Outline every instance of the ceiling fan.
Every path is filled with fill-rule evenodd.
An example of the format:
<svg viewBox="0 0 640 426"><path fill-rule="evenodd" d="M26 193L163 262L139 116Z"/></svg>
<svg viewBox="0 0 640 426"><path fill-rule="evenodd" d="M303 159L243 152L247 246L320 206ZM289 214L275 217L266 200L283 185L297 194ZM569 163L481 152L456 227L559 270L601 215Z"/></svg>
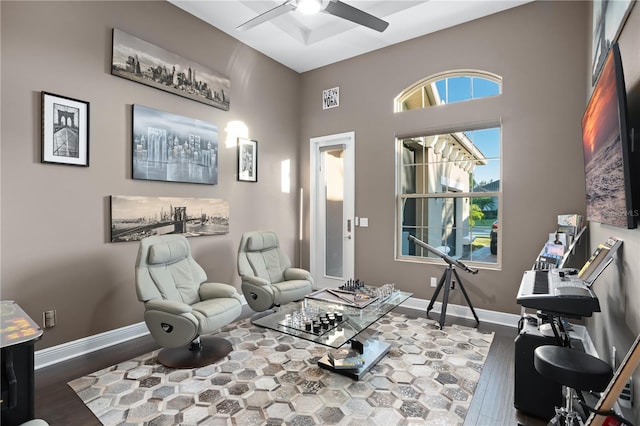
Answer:
<svg viewBox="0 0 640 426"><path fill-rule="evenodd" d="M258 25L290 11L296 10L306 14L313 14L319 12L324 12L350 21L377 31L382 32L388 27L389 23L370 14L338 0L286 0L284 3L261 14L238 26L237 30L248 30Z"/></svg>

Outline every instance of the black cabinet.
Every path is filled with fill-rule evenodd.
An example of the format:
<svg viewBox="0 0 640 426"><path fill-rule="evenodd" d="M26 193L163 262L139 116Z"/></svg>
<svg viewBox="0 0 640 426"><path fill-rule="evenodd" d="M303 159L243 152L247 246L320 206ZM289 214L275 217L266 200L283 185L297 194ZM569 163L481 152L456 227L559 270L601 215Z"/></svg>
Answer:
<svg viewBox="0 0 640 426"><path fill-rule="evenodd" d="M34 344L42 335L42 331L36 323L28 317L16 303L11 301L1 301L0 305L1 369L0 395L1 403L1 424L9 426L18 425L34 418Z"/></svg>
<svg viewBox="0 0 640 426"><path fill-rule="evenodd" d="M515 340L515 377L514 404L515 408L525 413L542 419L549 420L555 415L555 406L563 406L562 386L541 376L536 370L534 364L534 352L537 347L545 345L558 345L557 338L544 336L535 325L524 322L523 326Z"/></svg>

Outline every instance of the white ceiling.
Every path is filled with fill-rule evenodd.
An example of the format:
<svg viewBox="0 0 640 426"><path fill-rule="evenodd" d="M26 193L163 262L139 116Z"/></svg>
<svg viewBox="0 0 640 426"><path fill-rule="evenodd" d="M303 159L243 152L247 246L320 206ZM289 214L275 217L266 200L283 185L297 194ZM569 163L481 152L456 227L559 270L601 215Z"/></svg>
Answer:
<svg viewBox="0 0 640 426"><path fill-rule="evenodd" d="M533 0L444 0L410 1L399 0L385 1L346 0L344 2L389 22L389 27L381 33L329 14L321 13L311 16L293 10L246 31L236 30L237 26L254 17L281 4L285 0L168 0L168 1L273 59L298 72L304 72L394 44L521 5Z"/></svg>

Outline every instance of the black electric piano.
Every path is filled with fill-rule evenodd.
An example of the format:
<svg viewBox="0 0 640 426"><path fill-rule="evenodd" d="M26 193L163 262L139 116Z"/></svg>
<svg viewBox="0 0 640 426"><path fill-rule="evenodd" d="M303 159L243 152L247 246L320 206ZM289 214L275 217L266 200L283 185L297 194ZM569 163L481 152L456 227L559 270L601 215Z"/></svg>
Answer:
<svg viewBox="0 0 640 426"><path fill-rule="evenodd" d="M600 312L599 301L588 282L579 279L576 270L551 269L552 270L531 270L524 273L517 296L517 303L524 307L537 310L538 316L524 316L519 328L519 333L515 340L515 373L514 406L520 411L547 420L555 416L555 407L563 405L562 385L538 375L534 365L534 351L537 347L545 345L570 345L570 339L564 329L562 317L578 318L591 316L595 312ZM543 323L545 327L550 325L553 332L552 337L542 331Z"/></svg>
<svg viewBox="0 0 640 426"><path fill-rule="evenodd" d="M526 308L533 308L551 314L576 318L589 317L595 312L600 312L599 300L592 290L589 283L578 278L575 270L550 269L552 270L533 270L525 271L520 286L517 298L517 303Z"/></svg>

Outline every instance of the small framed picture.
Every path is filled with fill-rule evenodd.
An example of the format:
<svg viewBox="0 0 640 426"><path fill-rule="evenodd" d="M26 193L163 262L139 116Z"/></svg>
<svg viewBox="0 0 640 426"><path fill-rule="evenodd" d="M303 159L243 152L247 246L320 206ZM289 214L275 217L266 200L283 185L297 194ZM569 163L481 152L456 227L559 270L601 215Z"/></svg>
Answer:
<svg viewBox="0 0 640 426"><path fill-rule="evenodd" d="M238 138L237 150L238 164L238 180L240 181L257 182L258 152L257 141L243 138Z"/></svg>
<svg viewBox="0 0 640 426"><path fill-rule="evenodd" d="M89 103L83 101L42 91L41 95L42 109L42 151L41 155L43 163L55 163L88 167L89 163Z"/></svg>

